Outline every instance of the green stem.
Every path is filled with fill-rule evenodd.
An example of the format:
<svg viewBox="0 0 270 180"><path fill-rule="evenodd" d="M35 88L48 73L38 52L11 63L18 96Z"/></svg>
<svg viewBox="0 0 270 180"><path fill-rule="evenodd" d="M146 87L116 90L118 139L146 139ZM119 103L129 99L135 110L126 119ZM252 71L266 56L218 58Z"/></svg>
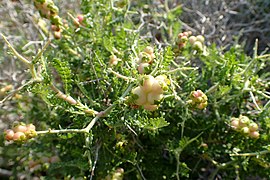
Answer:
<svg viewBox="0 0 270 180"><path fill-rule="evenodd" d="M262 155L270 153L270 151L269 150L265 150L263 151L252 153L246 153L234 154L230 154L230 156L255 156Z"/></svg>
<svg viewBox="0 0 270 180"><path fill-rule="evenodd" d="M50 130L41 131L37 131L37 134L51 134L66 133L88 133L83 129L68 129L54 130L48 129Z"/></svg>

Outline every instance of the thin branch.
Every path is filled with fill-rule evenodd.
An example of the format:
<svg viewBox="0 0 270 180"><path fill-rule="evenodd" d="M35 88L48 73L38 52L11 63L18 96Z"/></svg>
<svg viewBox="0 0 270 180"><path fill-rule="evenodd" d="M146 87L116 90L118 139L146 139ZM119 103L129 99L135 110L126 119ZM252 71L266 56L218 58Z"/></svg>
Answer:
<svg viewBox="0 0 270 180"><path fill-rule="evenodd" d="M4 102L13 97L16 93L20 91L25 87L33 83L34 82L36 81L33 80L31 80L29 81L23 85L14 90L8 95L3 99L0 101L0 105L4 103Z"/></svg>
<svg viewBox="0 0 270 180"><path fill-rule="evenodd" d="M36 131L37 134L52 134L67 133L88 133L83 129L68 129L54 130L48 129L50 130L40 131Z"/></svg>
<svg viewBox="0 0 270 180"><path fill-rule="evenodd" d="M235 154L230 154L230 156L255 156L264 155L270 153L270 151L269 150L265 150L263 151L251 153L243 153L237 154L239 153Z"/></svg>

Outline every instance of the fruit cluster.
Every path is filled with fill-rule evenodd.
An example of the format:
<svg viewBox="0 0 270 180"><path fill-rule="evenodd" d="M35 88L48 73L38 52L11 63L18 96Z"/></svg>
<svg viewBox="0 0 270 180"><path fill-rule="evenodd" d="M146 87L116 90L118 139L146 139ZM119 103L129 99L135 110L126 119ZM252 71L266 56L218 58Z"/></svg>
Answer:
<svg viewBox="0 0 270 180"><path fill-rule="evenodd" d="M36 127L32 124L26 124L28 125L22 124L20 124L16 126L12 129L9 129L5 131L5 139L9 141L13 140L14 141L18 142L28 140L26 139L30 139L36 136L37 134L35 128Z"/></svg>
<svg viewBox="0 0 270 180"><path fill-rule="evenodd" d="M193 33L190 31L186 32L180 33L178 35L178 39L177 44L179 48L180 49L184 47L185 47L185 46L188 41L188 37Z"/></svg>
<svg viewBox="0 0 270 180"><path fill-rule="evenodd" d="M138 71L140 74L144 74L148 72L149 65L150 66L153 62L155 57L154 50L152 47L148 46L144 49L144 51L139 54L138 67Z"/></svg>
<svg viewBox="0 0 270 180"><path fill-rule="evenodd" d="M170 82L168 78L164 75L160 75L154 78L153 76L149 75L144 75L140 84L140 85L132 90L132 97L134 101L134 104L141 106L146 110L153 111L157 109L160 102L163 98L163 93L168 90L168 85Z"/></svg>
<svg viewBox="0 0 270 180"><path fill-rule="evenodd" d="M255 139L259 138L260 135L258 130L258 126L255 122L251 120L246 116L244 116L240 115L239 118L234 118L236 117L231 118L231 120L230 124L233 129L237 131L241 132L246 135L250 137Z"/></svg>
<svg viewBox="0 0 270 180"><path fill-rule="evenodd" d="M58 15L59 10L57 6L56 6L52 0L34 0L34 4L35 6L38 10L41 16L45 18L50 20L52 25L51 28L53 32L54 36L56 39L60 39L61 37L61 32L62 20Z"/></svg>
<svg viewBox="0 0 270 180"><path fill-rule="evenodd" d="M190 96L190 100L189 100L186 102L194 108L201 109L201 110L205 108L206 108L206 107L208 103L208 101L207 103L208 99L206 95L200 90L196 90L198 91L193 91L191 92L189 98Z"/></svg>
<svg viewBox="0 0 270 180"><path fill-rule="evenodd" d="M204 36L200 35L196 35L198 36L190 36L188 40L189 40L189 42L195 50L199 51L203 51L204 47L204 43L205 39Z"/></svg>

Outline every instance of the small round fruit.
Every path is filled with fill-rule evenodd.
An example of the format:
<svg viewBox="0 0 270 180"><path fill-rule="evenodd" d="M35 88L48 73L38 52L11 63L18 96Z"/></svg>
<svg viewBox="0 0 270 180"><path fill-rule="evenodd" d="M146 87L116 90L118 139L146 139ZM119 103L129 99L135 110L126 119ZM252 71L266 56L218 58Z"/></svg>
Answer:
<svg viewBox="0 0 270 180"><path fill-rule="evenodd" d="M26 125L27 130L31 130L35 131L36 127L35 129L35 125L31 124L27 124L29 125Z"/></svg>
<svg viewBox="0 0 270 180"><path fill-rule="evenodd" d="M16 132L13 137L13 140L16 141L22 141L26 139L26 135L22 132Z"/></svg>
<svg viewBox="0 0 270 180"><path fill-rule="evenodd" d="M156 93L157 94L162 94L164 92L162 87L162 83L159 81L155 79L155 81L153 83L152 88L152 92Z"/></svg>
<svg viewBox="0 0 270 180"><path fill-rule="evenodd" d="M145 52L151 55L152 54L154 53L154 49L150 46L148 46L144 49L144 53Z"/></svg>
<svg viewBox="0 0 270 180"><path fill-rule="evenodd" d="M80 24L83 22L84 18L85 17L81 14L79 14L78 16L77 14L77 19Z"/></svg>
<svg viewBox="0 0 270 180"><path fill-rule="evenodd" d="M193 45L194 49L195 49L199 51L203 51L203 46L202 42L198 41L196 41L196 43L195 41Z"/></svg>
<svg viewBox="0 0 270 180"><path fill-rule="evenodd" d="M254 131L258 130L258 125L254 122L253 122L249 124L249 129L250 131Z"/></svg>
<svg viewBox="0 0 270 180"><path fill-rule="evenodd" d="M27 131L27 127L24 125L18 125L14 127L13 130L15 132L21 132L25 133Z"/></svg>
<svg viewBox="0 0 270 180"><path fill-rule="evenodd" d="M239 127L239 119L236 119L236 118L232 120L230 124L233 129L238 129Z"/></svg>
<svg viewBox="0 0 270 180"><path fill-rule="evenodd" d="M112 65L117 65L119 60L115 55L112 55L110 56L109 65L114 66Z"/></svg>
<svg viewBox="0 0 270 180"><path fill-rule="evenodd" d="M207 107L208 104L207 101L205 102L203 102L197 105L197 108L201 110Z"/></svg>
<svg viewBox="0 0 270 180"><path fill-rule="evenodd" d="M198 39L194 36L190 36L189 39L190 44L193 45L197 40Z"/></svg>
<svg viewBox="0 0 270 180"><path fill-rule="evenodd" d="M259 138L260 135L258 131L253 131L249 133L249 135L250 137L255 139Z"/></svg>
<svg viewBox="0 0 270 180"><path fill-rule="evenodd" d="M13 130L9 129L5 131L5 139L9 141L12 140L13 140L13 138L14 134L15 134Z"/></svg>
<svg viewBox="0 0 270 180"><path fill-rule="evenodd" d="M182 44L183 43L186 43L188 40L187 36L183 36L181 39Z"/></svg>
<svg viewBox="0 0 270 180"><path fill-rule="evenodd" d="M153 104L156 102L154 101L159 101L163 98L163 94L159 94L154 92L150 92L147 96L147 101L149 104Z"/></svg>
<svg viewBox="0 0 270 180"><path fill-rule="evenodd" d="M204 36L200 35L196 36L197 40L197 41L203 42L202 43L206 40L205 39Z"/></svg>
<svg viewBox="0 0 270 180"><path fill-rule="evenodd" d="M242 132L245 134L249 134L250 132L249 128L248 127L244 127L241 129L241 133Z"/></svg>
<svg viewBox="0 0 270 180"><path fill-rule="evenodd" d="M142 86L141 87L145 94L146 93L150 93L148 92L152 91L152 87L155 80L155 78L153 76L149 75L145 75L143 78Z"/></svg>
<svg viewBox="0 0 270 180"><path fill-rule="evenodd" d="M54 38L56 39L60 39L61 37L61 32L59 31L55 31L54 34Z"/></svg>
<svg viewBox="0 0 270 180"><path fill-rule="evenodd" d="M239 118L239 124L242 128L243 127L249 126L247 125L250 123L250 119L246 116L244 116L240 115Z"/></svg>
<svg viewBox="0 0 270 180"><path fill-rule="evenodd" d="M132 94L137 95L137 99L134 100L135 104L140 105L142 105L146 103L146 95L142 89L141 87L137 87L132 90Z"/></svg>

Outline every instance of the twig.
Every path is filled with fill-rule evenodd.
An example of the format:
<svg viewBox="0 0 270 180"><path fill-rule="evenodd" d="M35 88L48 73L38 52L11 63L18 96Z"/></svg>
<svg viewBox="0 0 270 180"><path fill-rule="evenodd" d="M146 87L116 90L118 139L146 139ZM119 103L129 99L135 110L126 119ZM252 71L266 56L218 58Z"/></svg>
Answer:
<svg viewBox="0 0 270 180"><path fill-rule="evenodd" d="M14 90L3 99L0 101L0 105L4 103L6 101L12 97L18 92L24 88L24 87L29 85L33 83L34 82L36 81L33 80L31 80L29 81L23 85Z"/></svg>
<svg viewBox="0 0 270 180"><path fill-rule="evenodd" d="M230 154L230 156L255 156L264 155L270 153L270 151L269 150L265 150L263 151L251 153L243 153L237 154L239 153L235 154Z"/></svg>

